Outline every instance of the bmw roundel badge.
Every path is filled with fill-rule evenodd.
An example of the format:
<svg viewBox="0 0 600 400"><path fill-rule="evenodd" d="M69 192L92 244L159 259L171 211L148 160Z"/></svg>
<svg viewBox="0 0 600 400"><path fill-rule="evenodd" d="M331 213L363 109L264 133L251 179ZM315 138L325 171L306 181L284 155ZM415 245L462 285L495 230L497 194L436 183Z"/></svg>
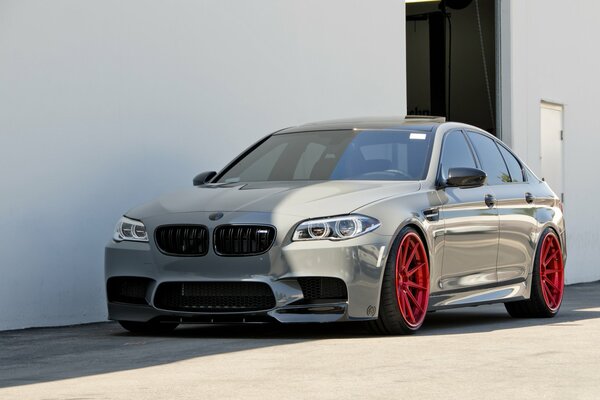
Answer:
<svg viewBox="0 0 600 400"><path fill-rule="evenodd" d="M214 221L218 220L222 218L224 214L221 212L217 212L209 215L209 219L213 221Z"/></svg>

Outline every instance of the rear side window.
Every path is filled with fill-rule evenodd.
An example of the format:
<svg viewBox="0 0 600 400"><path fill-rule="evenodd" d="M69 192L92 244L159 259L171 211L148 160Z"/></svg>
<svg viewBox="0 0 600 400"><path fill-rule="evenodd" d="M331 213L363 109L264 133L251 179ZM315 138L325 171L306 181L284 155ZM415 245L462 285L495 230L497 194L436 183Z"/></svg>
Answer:
<svg viewBox="0 0 600 400"><path fill-rule="evenodd" d="M470 132L466 132L471 141L480 161L482 168L488 177L487 180L489 185L494 185L511 182L511 178L503 158L497 146L493 140L478 133Z"/></svg>
<svg viewBox="0 0 600 400"><path fill-rule="evenodd" d="M511 178L511 182L524 182L523 171L521 166L518 160L506 149L502 145L498 146L507 165Z"/></svg>
<svg viewBox="0 0 600 400"><path fill-rule="evenodd" d="M448 179L448 170L451 168L465 167L476 168L476 165L472 153L466 140L462 132L460 131L455 131L448 133L444 139L441 160L442 179Z"/></svg>

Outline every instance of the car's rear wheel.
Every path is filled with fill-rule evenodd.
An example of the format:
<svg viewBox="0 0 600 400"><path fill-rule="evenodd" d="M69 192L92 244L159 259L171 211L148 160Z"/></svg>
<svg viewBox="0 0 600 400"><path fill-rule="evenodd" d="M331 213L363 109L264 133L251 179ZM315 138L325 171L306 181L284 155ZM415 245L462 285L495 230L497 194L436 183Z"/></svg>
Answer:
<svg viewBox="0 0 600 400"><path fill-rule="evenodd" d="M171 332L180 324L176 323L164 323L156 321L143 322L129 321L118 321L119 324L125 329L133 333L140 334L166 334Z"/></svg>
<svg viewBox="0 0 600 400"><path fill-rule="evenodd" d="M531 294L529 299L520 301L505 303L505 307L510 315L517 318L523 318L527 317L538 318L545 318L554 317L558 312L562 303L564 288L564 269L563 256L560 241L554 231L550 229L546 229L543 233L538 245L538 249L534 264L532 281Z"/></svg>
<svg viewBox="0 0 600 400"><path fill-rule="evenodd" d="M388 257L383 279L378 319L369 322L370 328L375 332L381 334L411 334L418 330L422 325L426 315L429 300L430 286L429 263L426 249L423 241L416 230L410 227L405 227L399 234Z"/></svg>

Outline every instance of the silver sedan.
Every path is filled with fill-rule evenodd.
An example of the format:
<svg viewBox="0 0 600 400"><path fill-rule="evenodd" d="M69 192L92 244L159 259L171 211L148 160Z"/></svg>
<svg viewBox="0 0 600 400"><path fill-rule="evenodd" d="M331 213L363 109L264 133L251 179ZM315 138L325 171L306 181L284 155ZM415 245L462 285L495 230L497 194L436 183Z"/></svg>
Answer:
<svg viewBox="0 0 600 400"><path fill-rule="evenodd" d="M277 321L285 323L308 322L365 321L376 332L384 334L413 333L421 327L429 311L501 302L513 317L553 317L559 310L563 296L566 237L561 200L504 143L474 126L424 118L380 118L321 122L286 129L270 134L250 147L219 172L206 172L195 177L193 187L130 210L119 221L104 255L109 318L120 322L124 328L134 332L168 332L181 323L260 322Z"/></svg>

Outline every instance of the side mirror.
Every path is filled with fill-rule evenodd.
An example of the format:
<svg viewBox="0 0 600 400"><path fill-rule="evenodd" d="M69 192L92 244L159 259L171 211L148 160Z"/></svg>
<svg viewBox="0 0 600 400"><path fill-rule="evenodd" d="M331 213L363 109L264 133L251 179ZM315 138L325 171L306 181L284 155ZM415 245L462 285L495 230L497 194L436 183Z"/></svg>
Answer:
<svg viewBox="0 0 600 400"><path fill-rule="evenodd" d="M446 181L446 186L451 187L472 188L481 186L485 184L487 177L486 173L484 171L474 168L461 167L459 168L450 168L448 172L448 177Z"/></svg>
<svg viewBox="0 0 600 400"><path fill-rule="evenodd" d="M195 186L199 186L204 184L208 182L218 174L214 171L206 171L208 172L203 172L197 175L193 178L193 185Z"/></svg>

